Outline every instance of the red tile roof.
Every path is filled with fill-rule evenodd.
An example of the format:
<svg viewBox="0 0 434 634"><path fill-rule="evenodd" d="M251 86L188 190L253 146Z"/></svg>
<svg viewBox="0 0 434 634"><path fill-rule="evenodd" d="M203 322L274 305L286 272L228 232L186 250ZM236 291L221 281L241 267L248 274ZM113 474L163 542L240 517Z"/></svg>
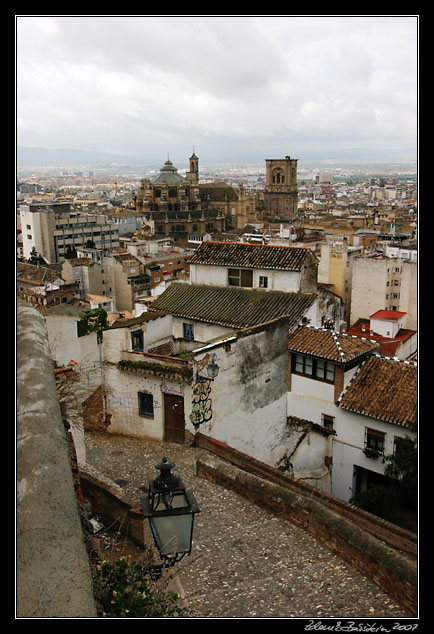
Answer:
<svg viewBox="0 0 434 634"><path fill-rule="evenodd" d="M396 352L401 344L417 333L418 331L401 328L393 338L383 336L379 334L370 331L368 326L366 326L369 333L369 339L377 342L380 346L379 353L389 356L395 356ZM347 334L362 337L366 336L367 332L362 329L362 324L348 329L344 332Z"/></svg>
<svg viewBox="0 0 434 634"><path fill-rule="evenodd" d="M341 363L346 363L356 359L364 355L378 350L378 344L374 341L365 338L344 334L338 334L334 330L318 328L310 326L300 326L290 335L288 343L289 350L334 361Z"/></svg>
<svg viewBox="0 0 434 634"><path fill-rule="evenodd" d="M415 362L397 360L375 354L369 357L355 374L339 398L337 404L342 409L406 427L410 427L417 423L417 366Z"/></svg>
<svg viewBox="0 0 434 634"><path fill-rule="evenodd" d="M390 310L378 310L377 312L371 315L370 314L370 319L376 319L395 320L399 320L402 316L406 315L406 312L402 312Z"/></svg>

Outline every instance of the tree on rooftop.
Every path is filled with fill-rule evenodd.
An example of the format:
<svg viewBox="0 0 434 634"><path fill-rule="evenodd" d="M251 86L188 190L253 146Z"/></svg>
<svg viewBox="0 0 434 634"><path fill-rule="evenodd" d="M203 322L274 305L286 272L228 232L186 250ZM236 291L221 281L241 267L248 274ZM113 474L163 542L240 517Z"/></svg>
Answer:
<svg viewBox="0 0 434 634"><path fill-rule="evenodd" d="M400 509L405 508L413 510L417 509L418 477L418 461L417 438L407 437L398 439L394 453L383 458L383 462L386 466L384 470L384 483L374 485L366 490L356 494L350 499L350 503L387 520L396 523L399 519Z"/></svg>
<svg viewBox="0 0 434 634"><path fill-rule="evenodd" d="M101 308L86 310L80 314L80 320L77 325L78 331L78 336L83 336L96 331L99 343L102 339L102 331L109 326L107 319L107 312Z"/></svg>

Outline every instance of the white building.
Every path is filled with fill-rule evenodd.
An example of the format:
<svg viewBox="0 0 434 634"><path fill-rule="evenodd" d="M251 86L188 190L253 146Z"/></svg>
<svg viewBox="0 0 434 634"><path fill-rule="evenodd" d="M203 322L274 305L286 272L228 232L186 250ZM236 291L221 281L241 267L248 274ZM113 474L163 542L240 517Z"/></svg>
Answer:
<svg viewBox="0 0 434 634"><path fill-rule="evenodd" d="M320 325L332 321L339 331L342 314L342 300L334 293L318 285L318 260L309 248L277 245L262 245L239 243L214 242L210 241L202 243L190 260L190 279L192 287L201 287L211 295L214 289L217 294L219 288L245 290L254 302L255 293L260 295L264 304L273 302L272 294L278 302L286 295L286 301L293 292L292 303L303 301L310 295L312 299L309 307L309 313L301 316L314 325ZM269 314L269 318L281 316L286 313L278 312L273 315ZM249 301L249 296L245 294L245 302ZM290 328L294 323L290 319Z"/></svg>
<svg viewBox="0 0 434 634"><path fill-rule="evenodd" d="M380 456L393 454L400 438L413 434L412 426L417 422L417 367L415 363L380 356L376 352L379 344L368 339L309 327L300 327L289 338L288 414L304 418L334 431L331 491L336 496L348 501L352 495L364 489L383 474L385 468Z"/></svg>
<svg viewBox="0 0 434 634"><path fill-rule="evenodd" d="M91 244L97 249L111 249L119 247L119 235L118 228L103 214L93 215L70 211L70 205L52 203L54 204L26 205L21 205L20 214L23 242L23 252L24 258L28 259L33 248L48 263L62 262L70 250L83 247L87 244Z"/></svg>
<svg viewBox="0 0 434 634"><path fill-rule="evenodd" d="M170 315L145 313L136 319L116 323L104 333L104 384L107 397L107 411L111 420L109 432L182 442L197 431L221 441L260 460L270 462L272 452L285 441L286 419L286 371L288 354L286 346L288 327L286 318L236 332L231 331L210 341L204 347L185 340L179 330L179 319ZM208 336L216 333L209 329ZM189 358L184 355L190 348Z"/></svg>

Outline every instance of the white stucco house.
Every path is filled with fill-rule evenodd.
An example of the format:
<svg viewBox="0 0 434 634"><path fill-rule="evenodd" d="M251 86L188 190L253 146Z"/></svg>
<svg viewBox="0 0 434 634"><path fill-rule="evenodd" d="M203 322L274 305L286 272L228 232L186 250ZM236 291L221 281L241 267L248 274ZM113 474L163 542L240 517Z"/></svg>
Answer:
<svg viewBox="0 0 434 634"><path fill-rule="evenodd" d="M342 301L340 297L324 287L318 284L318 260L310 248L275 245L205 241L198 248L190 259L190 281L193 286L238 288L265 293L295 293L299 295L311 295L313 299L309 312L305 316L305 321L319 327L328 322L333 322L335 329L339 331L343 312Z"/></svg>
<svg viewBox="0 0 434 634"><path fill-rule="evenodd" d="M237 331L228 329L216 336L217 328L203 323L203 329L211 335L205 345L196 343L179 332L180 321L175 315L147 312L132 320L117 322L104 333L104 389L106 396L106 409L110 419L109 432L137 436L149 437L182 443L199 431L265 462L270 462L272 451L284 442L286 430L286 384L288 319L284 318Z"/></svg>
<svg viewBox="0 0 434 634"><path fill-rule="evenodd" d="M288 414L304 418L334 431L331 470L331 493L347 501L356 493L363 490L382 477L384 469L381 456L393 454L399 444L399 438L414 435L417 422L417 363L379 355L378 350L379 344L369 339L345 334L338 334L331 330L300 326L289 338L288 399Z"/></svg>

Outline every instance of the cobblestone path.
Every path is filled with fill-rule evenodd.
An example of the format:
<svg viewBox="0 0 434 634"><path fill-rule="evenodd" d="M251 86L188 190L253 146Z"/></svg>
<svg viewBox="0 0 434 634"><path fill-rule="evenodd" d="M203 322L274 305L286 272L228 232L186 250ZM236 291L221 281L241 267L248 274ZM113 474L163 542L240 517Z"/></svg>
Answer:
<svg viewBox="0 0 434 634"><path fill-rule="evenodd" d="M181 476L186 486L192 489L201 509L196 517L192 554L177 565L175 581L185 604L195 618L349 618L354 619L391 618L396 619L408 617L408 613L371 581L300 528L251 503L235 493L195 475L194 464L195 448L157 441L86 432L86 459L89 466L119 485L131 503L138 506L142 488L159 473L154 467L166 455L175 465L174 472Z"/></svg>

